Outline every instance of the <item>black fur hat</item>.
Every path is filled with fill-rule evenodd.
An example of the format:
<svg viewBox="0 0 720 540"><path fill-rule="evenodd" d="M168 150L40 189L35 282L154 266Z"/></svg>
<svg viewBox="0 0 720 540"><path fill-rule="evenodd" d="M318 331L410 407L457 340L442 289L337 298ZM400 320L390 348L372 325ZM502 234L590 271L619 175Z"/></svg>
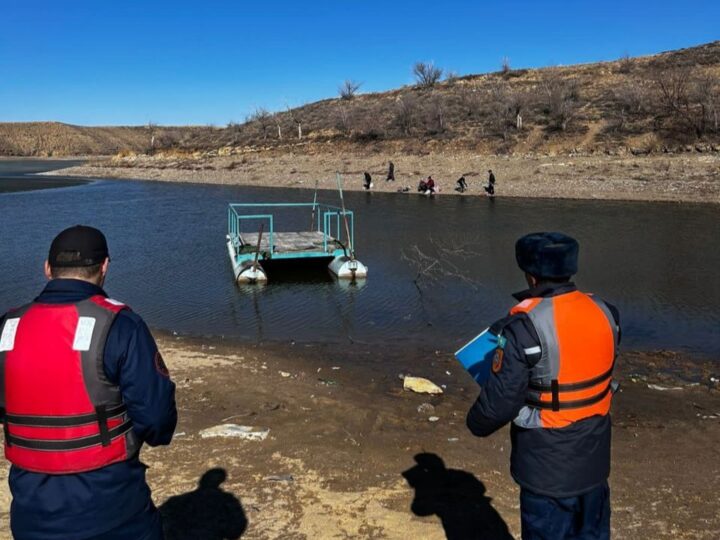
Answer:
<svg viewBox="0 0 720 540"><path fill-rule="evenodd" d="M579 244L575 239L559 232L541 232L526 235L517 240L515 247L517 264L520 268L529 274L538 278L567 278L577 273Z"/></svg>

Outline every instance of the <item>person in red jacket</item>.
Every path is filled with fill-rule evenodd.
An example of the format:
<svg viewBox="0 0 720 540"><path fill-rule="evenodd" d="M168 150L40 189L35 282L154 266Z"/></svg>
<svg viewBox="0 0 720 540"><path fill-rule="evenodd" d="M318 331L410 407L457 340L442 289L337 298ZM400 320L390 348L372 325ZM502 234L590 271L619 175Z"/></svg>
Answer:
<svg viewBox="0 0 720 540"><path fill-rule="evenodd" d="M34 301L7 312L0 322L0 402L3 414L5 456L12 464L9 480L12 493L11 528L15 539L136 539L157 540L163 538L161 519L152 501L139 454L142 444L159 445L170 443L177 421L174 386L155 343L145 323L123 303L108 298L102 287L108 272L109 256L105 236L97 229L79 225L62 231L52 242L44 270L50 282Z"/></svg>
<svg viewBox="0 0 720 540"><path fill-rule="evenodd" d="M435 182L431 175L425 180L421 180L418 187L418 191L425 195L432 194L436 193L437 190Z"/></svg>

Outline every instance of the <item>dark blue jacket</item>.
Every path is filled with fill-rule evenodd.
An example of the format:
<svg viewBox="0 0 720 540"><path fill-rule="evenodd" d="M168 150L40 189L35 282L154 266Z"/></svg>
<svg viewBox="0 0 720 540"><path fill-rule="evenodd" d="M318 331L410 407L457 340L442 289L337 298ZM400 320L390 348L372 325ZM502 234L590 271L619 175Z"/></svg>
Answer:
<svg viewBox="0 0 720 540"><path fill-rule="evenodd" d="M14 536L19 539L56 540L81 539L100 535L129 521L150 519L152 514L145 511L151 503L150 490L145 480L145 465L136 457L131 460L110 465L95 471L69 475L50 475L31 472L12 466L10 471L9 482L13 498L11 509L11 528ZM123 310L117 316L108 334L104 355L104 367L107 378L119 386L135 431L141 440L152 446L169 444L175 429L177 417L174 395L175 386L168 376L157 369L155 364L156 344L147 326L139 316L130 310ZM70 279L56 279L49 282L36 301L47 303L74 303L98 294L107 296L101 288L83 281Z"/></svg>
<svg viewBox="0 0 720 540"><path fill-rule="evenodd" d="M605 482L610 473L611 415L590 417L560 429L525 429L511 423L511 475L521 487L542 495L559 498L575 496L589 491ZM516 418L525 401L531 369L540 359L540 354L526 355L523 351L540 345L536 331L526 315L521 313L499 320L494 326L501 329L507 340L501 368L497 373L492 373L467 416L467 424L472 433L481 437L488 436ZM513 295L519 301L532 297L550 297L576 291L574 283L544 285ZM607 305L619 327L619 316L615 306Z"/></svg>

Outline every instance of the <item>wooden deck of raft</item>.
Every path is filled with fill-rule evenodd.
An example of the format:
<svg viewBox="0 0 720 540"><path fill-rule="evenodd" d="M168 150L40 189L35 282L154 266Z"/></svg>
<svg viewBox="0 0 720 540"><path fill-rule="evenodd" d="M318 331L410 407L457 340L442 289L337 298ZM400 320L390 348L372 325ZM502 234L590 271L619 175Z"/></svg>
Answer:
<svg viewBox="0 0 720 540"><path fill-rule="evenodd" d="M273 236L274 248L274 253L303 252L312 252L325 251L324 236L323 232L313 231L306 232L275 232ZM258 233L243 233L240 238L242 243L242 252L246 253L255 251L257 246L258 238ZM263 234L260 247L260 252L270 250L269 239L269 234ZM327 243L327 249L330 253L338 247L334 238L328 236Z"/></svg>

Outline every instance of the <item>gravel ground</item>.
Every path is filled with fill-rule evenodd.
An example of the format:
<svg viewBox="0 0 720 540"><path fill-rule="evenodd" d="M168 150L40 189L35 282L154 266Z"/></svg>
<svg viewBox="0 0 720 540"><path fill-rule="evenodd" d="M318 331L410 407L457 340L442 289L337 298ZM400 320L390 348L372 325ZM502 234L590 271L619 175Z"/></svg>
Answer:
<svg viewBox="0 0 720 540"><path fill-rule="evenodd" d="M429 153L425 155L392 155L328 152L300 153L277 153L270 150L214 157L198 153L191 155L132 156L94 161L82 166L53 171L46 174L102 178L125 178L180 182L283 187L314 189L316 181L321 189L335 188L335 171L341 171L345 189L362 190L363 172L371 172L374 182L373 191L397 191L406 188L413 194L420 179L432 175L440 187L440 195L454 194L455 180L464 174L470 187L464 196L483 195L488 169L493 169L497 179L496 196L692 202L720 203L720 153L697 153L643 156L609 156L605 155L528 157L485 156L464 152ZM385 182L388 159L395 163L396 182Z"/></svg>
<svg viewBox="0 0 720 540"><path fill-rule="evenodd" d="M148 466L148 481L164 517L168 540L235 538L243 531L242 539L404 539L485 538L497 540L519 537L518 490L508 472L510 441L507 427L486 439L473 438L465 426L465 414L478 393L477 386L449 354L440 351L318 345L248 345L164 336L158 342L178 388L179 424L171 446L144 449L141 457ZM619 358L617 375L622 387L613 402L613 467L611 476L613 537L619 540L716 539L720 530L717 487L720 476L720 395L716 362L697 363L674 353L625 353ZM270 432L264 440L201 437L203 430L227 422ZM431 396L404 390L399 372L425 377L446 388L442 395ZM0 488L0 537L8 538L9 492L5 481Z"/></svg>

